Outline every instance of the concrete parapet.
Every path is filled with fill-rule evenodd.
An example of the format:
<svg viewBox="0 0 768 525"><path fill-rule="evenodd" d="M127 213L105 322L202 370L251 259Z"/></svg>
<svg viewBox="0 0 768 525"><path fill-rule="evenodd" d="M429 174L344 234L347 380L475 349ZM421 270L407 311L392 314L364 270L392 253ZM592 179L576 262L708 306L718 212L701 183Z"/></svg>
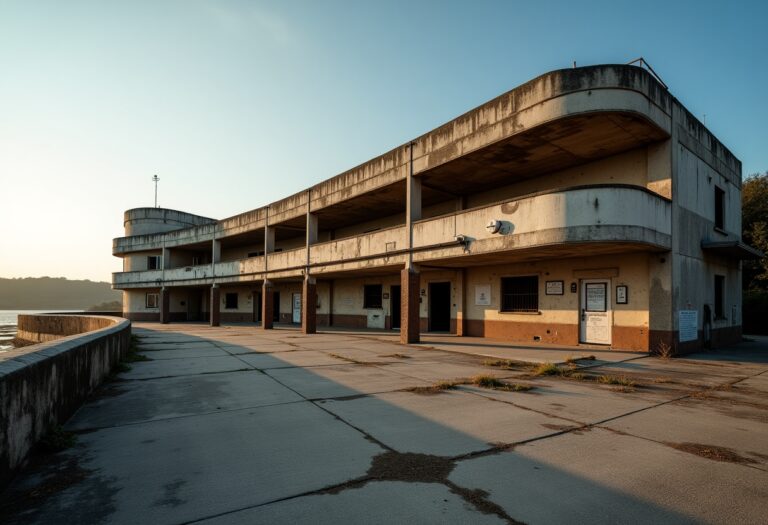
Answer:
<svg viewBox="0 0 768 525"><path fill-rule="evenodd" d="M33 445L55 425L64 423L81 405L87 397L104 379L129 349L131 322L123 318L80 315L21 315L19 319L19 335L30 341L47 341L4 353L0 366L0 489L6 485L24 462Z"/></svg>

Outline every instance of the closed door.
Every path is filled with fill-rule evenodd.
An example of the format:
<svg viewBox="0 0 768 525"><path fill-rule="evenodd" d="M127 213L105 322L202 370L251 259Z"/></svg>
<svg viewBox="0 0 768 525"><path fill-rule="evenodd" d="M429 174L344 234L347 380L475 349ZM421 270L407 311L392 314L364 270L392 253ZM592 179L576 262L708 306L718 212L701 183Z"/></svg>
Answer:
<svg viewBox="0 0 768 525"><path fill-rule="evenodd" d="M435 332L446 332L450 331L451 295L451 286L450 282L444 282L440 283L429 283L429 310L429 330Z"/></svg>
<svg viewBox="0 0 768 525"><path fill-rule="evenodd" d="M253 303L252 322L256 323L261 320L261 303L262 299L261 292L254 291L252 293Z"/></svg>
<svg viewBox="0 0 768 525"><path fill-rule="evenodd" d="M580 341L584 343L602 344L611 345L612 313L610 301L610 280L602 279L581 280L581 304Z"/></svg>
<svg viewBox="0 0 768 525"><path fill-rule="evenodd" d="M273 292L273 322L280 322L280 296L279 292Z"/></svg>
<svg viewBox="0 0 768 525"><path fill-rule="evenodd" d="M300 293L294 293L292 299L292 322L296 324L301 324L301 304L302 302Z"/></svg>
<svg viewBox="0 0 768 525"><path fill-rule="evenodd" d="M391 294L390 302L391 308L390 321L392 329L399 329L401 325L401 285L393 285L390 289L390 296Z"/></svg>

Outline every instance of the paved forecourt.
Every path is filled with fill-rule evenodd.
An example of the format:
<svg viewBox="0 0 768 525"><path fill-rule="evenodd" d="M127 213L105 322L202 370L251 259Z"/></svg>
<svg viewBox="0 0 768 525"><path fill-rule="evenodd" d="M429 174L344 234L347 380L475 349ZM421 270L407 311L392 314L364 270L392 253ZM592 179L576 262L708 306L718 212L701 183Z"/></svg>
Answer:
<svg viewBox="0 0 768 525"><path fill-rule="evenodd" d="M65 426L78 437L74 446L53 455L39 456L0 498L0 520L4 523L53 523L65 518L74 523L248 523L541 523L560 522L759 523L768 513L768 345L763 339L734 349L667 361L631 354L597 355L595 360L564 350L478 345L480 355L472 355L473 342L434 337L421 345L403 346L383 336L334 332L305 336L294 330L263 331L254 327L138 324L133 328L146 361L138 361L101 388ZM537 377L528 366L486 358L482 354L531 361L574 361L562 368L579 373ZM491 376L503 384L491 389L476 376Z"/></svg>

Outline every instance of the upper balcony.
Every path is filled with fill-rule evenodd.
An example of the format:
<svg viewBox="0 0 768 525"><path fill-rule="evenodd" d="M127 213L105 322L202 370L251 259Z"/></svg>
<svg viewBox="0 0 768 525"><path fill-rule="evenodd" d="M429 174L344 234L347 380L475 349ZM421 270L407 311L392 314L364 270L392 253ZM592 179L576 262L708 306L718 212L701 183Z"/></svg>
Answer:
<svg viewBox="0 0 768 525"><path fill-rule="evenodd" d="M454 267L583 255L586 247L591 255L641 250L662 251L671 249L671 201L641 187L618 185L598 185L559 189L418 221L413 226L413 257L416 262L437 266ZM113 283L116 288L159 286L162 282L172 286L234 282L250 282L270 278L299 278L308 268L313 275L341 275L346 272L383 271L401 266L408 251L406 226L398 226L347 238L310 245L308 262L306 246L256 257L192 267L114 274Z"/></svg>

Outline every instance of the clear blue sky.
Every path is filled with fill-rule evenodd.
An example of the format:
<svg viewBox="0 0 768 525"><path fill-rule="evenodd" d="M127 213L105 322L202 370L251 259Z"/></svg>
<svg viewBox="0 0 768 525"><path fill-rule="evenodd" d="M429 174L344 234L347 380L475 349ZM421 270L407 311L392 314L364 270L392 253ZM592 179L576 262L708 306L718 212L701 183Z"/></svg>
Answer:
<svg viewBox="0 0 768 525"><path fill-rule="evenodd" d="M264 205L370 159L544 72L577 64L622 63L643 55L686 107L699 117L743 161L744 175L768 169L768 1L743 2L606 1L602 2L428 1L242 1L228 0L75 1L0 0L0 277L49 275L109 281L111 271L120 271L120 260L111 256L111 238L122 235L122 211L153 204L152 174L160 174L159 205L221 218Z"/></svg>

